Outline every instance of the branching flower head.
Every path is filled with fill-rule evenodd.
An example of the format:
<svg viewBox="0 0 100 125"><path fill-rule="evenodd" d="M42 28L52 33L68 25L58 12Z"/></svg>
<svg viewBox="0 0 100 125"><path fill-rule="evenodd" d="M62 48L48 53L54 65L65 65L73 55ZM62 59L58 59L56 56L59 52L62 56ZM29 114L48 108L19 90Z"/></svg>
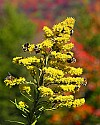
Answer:
<svg viewBox="0 0 100 125"><path fill-rule="evenodd" d="M25 93L29 95L32 97L32 101L29 97L28 99L33 103L33 108L28 115L30 117L34 116L34 118L29 120L35 123L36 121L44 110L51 110L59 108L64 106L69 108L72 107L74 108L82 105L86 102L84 98L78 99L74 96L75 92L80 90L81 85L86 85L86 81L87 80L82 77L81 76L83 72L82 68L78 67L78 68L73 67L72 64L76 62L76 60L72 51L72 49L74 46L74 44L70 42L70 38L73 33L73 29L75 21L75 19L71 17L68 17L67 19L55 25L50 29L49 27L45 26L43 28L45 40L38 44L31 44L27 43L23 45L22 46L22 47L25 52L29 51L31 55L33 52L33 56L27 57L17 57L13 58L13 63L14 63L25 66L29 71L33 77L33 81L29 82L28 82L23 78L22 77L18 78L12 77L12 79L5 78L5 84L10 86L19 85L20 92L22 93L27 92ZM20 107L24 107L25 106L23 102L19 102ZM34 94L32 95L30 93L34 91ZM32 85L34 89L33 91L32 89ZM27 119L27 114L26 117Z"/></svg>

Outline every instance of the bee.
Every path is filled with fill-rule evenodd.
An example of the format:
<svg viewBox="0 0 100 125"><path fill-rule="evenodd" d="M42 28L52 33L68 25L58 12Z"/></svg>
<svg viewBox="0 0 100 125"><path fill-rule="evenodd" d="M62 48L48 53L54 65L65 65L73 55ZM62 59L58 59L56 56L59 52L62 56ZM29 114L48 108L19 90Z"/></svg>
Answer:
<svg viewBox="0 0 100 125"><path fill-rule="evenodd" d="M75 86L75 89L73 90L78 91L79 90L79 86Z"/></svg>
<svg viewBox="0 0 100 125"><path fill-rule="evenodd" d="M68 26L68 27L70 30L70 36L72 36L74 32L75 31L71 28L73 27Z"/></svg>
<svg viewBox="0 0 100 125"><path fill-rule="evenodd" d="M74 32L73 28L70 32L70 36L72 36Z"/></svg>
<svg viewBox="0 0 100 125"><path fill-rule="evenodd" d="M68 55L72 56L68 51L67 54Z"/></svg>
<svg viewBox="0 0 100 125"><path fill-rule="evenodd" d="M87 85L87 81L85 77L84 79L84 83L83 81L82 85L85 86Z"/></svg>
<svg viewBox="0 0 100 125"><path fill-rule="evenodd" d="M36 54L40 52L40 50L38 46L36 44L34 50L36 53Z"/></svg>
<svg viewBox="0 0 100 125"><path fill-rule="evenodd" d="M76 61L76 59L72 57L71 59L67 59L67 62L70 63L75 63Z"/></svg>
<svg viewBox="0 0 100 125"><path fill-rule="evenodd" d="M62 33L64 33L65 29L64 31L64 27L61 32Z"/></svg>
<svg viewBox="0 0 100 125"><path fill-rule="evenodd" d="M67 59L67 62L70 63L75 63L76 61L76 59L72 57L71 59Z"/></svg>
<svg viewBox="0 0 100 125"><path fill-rule="evenodd" d="M75 63L76 61L77 60L73 57L66 60L68 61L66 62L71 63ZM69 53L66 54L71 56L73 56Z"/></svg>
<svg viewBox="0 0 100 125"><path fill-rule="evenodd" d="M25 52L30 50L28 50L29 46L29 43L27 43L22 46L22 47L24 51Z"/></svg>
<svg viewBox="0 0 100 125"><path fill-rule="evenodd" d="M15 78L16 77L12 76L8 71L8 75L5 79L5 80L9 80L13 81Z"/></svg>

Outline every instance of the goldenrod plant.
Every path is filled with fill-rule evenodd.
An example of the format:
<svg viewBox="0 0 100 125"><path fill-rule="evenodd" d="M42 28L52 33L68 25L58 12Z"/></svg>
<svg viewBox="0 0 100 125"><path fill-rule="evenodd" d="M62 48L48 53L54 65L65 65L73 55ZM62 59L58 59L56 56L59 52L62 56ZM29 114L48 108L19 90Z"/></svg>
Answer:
<svg viewBox="0 0 100 125"><path fill-rule="evenodd" d="M73 46L74 48L74 44L70 42L70 38L73 33L73 29L75 21L75 19L71 17L68 17L63 21L55 25L51 29L46 26L43 27L44 35L44 39L41 43L37 44L33 44L27 43L23 45L22 46L24 52L28 51L31 56L27 57L17 57L13 58L13 63L20 64L18 65L23 65L30 73L33 79L32 81L28 81L24 78L22 77L16 78L10 74L6 77L4 82L11 88L16 85L19 86L19 90L21 94L29 100L32 104L31 108L27 103L27 102L22 101L22 100L18 103L16 98L15 101L11 101L18 109L22 111L22 115L27 119L27 123L24 123L20 121L16 122L18 123L26 125L35 125L37 121L44 111L50 111L55 110L61 107L72 108L74 108L82 105L85 103L85 99L83 98L76 99L74 95L78 90L79 92L81 85L86 85L86 79L80 76L83 72L82 68L76 68L71 65L77 61L74 57L74 53L72 51Z"/></svg>

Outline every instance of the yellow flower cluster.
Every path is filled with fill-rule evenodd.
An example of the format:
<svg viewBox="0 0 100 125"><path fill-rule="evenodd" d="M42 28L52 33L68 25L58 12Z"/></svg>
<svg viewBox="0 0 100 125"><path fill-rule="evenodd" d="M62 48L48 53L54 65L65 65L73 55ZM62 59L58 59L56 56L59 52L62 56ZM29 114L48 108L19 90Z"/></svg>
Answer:
<svg viewBox="0 0 100 125"><path fill-rule="evenodd" d="M64 24L67 26L72 29L73 29L74 23L75 23L75 19L71 17L69 17L63 22L68 24Z"/></svg>
<svg viewBox="0 0 100 125"><path fill-rule="evenodd" d="M69 33L70 34L69 28L72 29L73 29L74 23L75 23L75 19L71 17L72 18L68 17L67 19L58 24L53 26L53 30L54 32L58 32L58 31L62 33L62 29L64 33Z"/></svg>
<svg viewBox="0 0 100 125"><path fill-rule="evenodd" d="M42 86L41 85L38 89L41 93L43 97L46 96L53 96L53 92L52 89Z"/></svg>
<svg viewBox="0 0 100 125"><path fill-rule="evenodd" d="M63 77L65 78L61 78L61 83L65 84L69 84L74 83L72 84L80 85L84 83L84 78L80 77Z"/></svg>
<svg viewBox="0 0 100 125"><path fill-rule="evenodd" d="M25 53L27 51L32 52L33 50L35 56L29 57L17 57L13 58L13 62L15 63L22 64L30 71L32 78L33 76L34 87L36 87L36 98L38 95L44 98L45 97L46 102L51 102L51 107L54 108L65 106L68 107L76 107L81 106L85 102L84 98L80 99L75 99L74 95L71 95L74 93L79 90L81 86L85 81L85 79L81 77L80 76L83 72L82 68L76 68L69 66L69 63L73 63L77 60L73 57L74 53L70 50L74 47L74 44L68 42L70 39L71 34L72 36L75 19L73 18L67 18L67 19L53 26L51 29L46 26L44 26L43 30L45 33L45 40L42 42L36 45L27 43L22 46ZM5 83L11 87L18 84L21 91L30 94L31 89L29 85L27 83L29 82L25 82L25 78L20 77L19 79L12 77L12 79L5 79ZM19 103L19 107L24 108L26 106L24 102L20 101ZM35 100L39 102L41 100Z"/></svg>
<svg viewBox="0 0 100 125"><path fill-rule="evenodd" d="M43 29L45 33L45 36L48 37L52 37L54 35L51 29L46 26L44 26Z"/></svg>
<svg viewBox="0 0 100 125"><path fill-rule="evenodd" d="M58 40L60 42L61 41L62 42L63 40L63 43L67 43L65 42L69 41L70 37L70 32L73 28L75 21L75 19L73 18L67 18L67 19L58 24L53 26L53 28L52 28L55 35L57 36L55 40ZM60 39L61 38L63 39Z"/></svg>
<svg viewBox="0 0 100 125"><path fill-rule="evenodd" d="M70 30L68 26L66 24L68 23L64 21L62 22L57 24L52 27L54 28L52 28L54 33L57 34L59 32L58 36L62 36L64 34L66 34L66 33L70 35ZM63 34L62 34L62 33L63 33Z"/></svg>
<svg viewBox="0 0 100 125"><path fill-rule="evenodd" d="M44 26L43 30L44 30L46 38L50 38L56 43L56 47L57 45L61 50L61 46L66 43L68 43L66 42L70 40L71 32L72 28L73 29L75 21L75 19L71 17L72 18L68 18L60 23L57 24L52 27L52 29L51 29L46 26ZM69 45L69 47L67 47L68 49L72 47L74 45Z"/></svg>
<svg viewBox="0 0 100 125"><path fill-rule="evenodd" d="M68 95L64 96L60 95L54 98L52 97L51 96L50 101L55 102L53 101L62 102L73 101L74 97L75 96L71 95L66 96Z"/></svg>
<svg viewBox="0 0 100 125"><path fill-rule="evenodd" d="M36 58L38 57L32 56L34 57L21 58L23 57L17 57L13 58L13 62L16 63L23 64L24 66L33 64L33 63L37 64L35 63L40 63L40 59Z"/></svg>
<svg viewBox="0 0 100 125"><path fill-rule="evenodd" d="M62 34L62 36L60 35L59 37L55 37L54 40L57 41L58 46L59 45L63 45L63 44L67 42L65 41L69 41L70 37L70 35L68 34Z"/></svg>
<svg viewBox="0 0 100 125"><path fill-rule="evenodd" d="M74 97L75 96L71 95L66 96L68 95L64 96L60 95L54 98L52 97L48 99L52 102L56 102L57 103L57 107L61 107L66 106L67 107L71 107L73 103Z"/></svg>
<svg viewBox="0 0 100 125"><path fill-rule="evenodd" d="M79 90L80 86L81 85L75 85L71 84L69 85L60 85L59 87L64 91L73 92L74 94L76 90Z"/></svg>
<svg viewBox="0 0 100 125"><path fill-rule="evenodd" d="M51 52L51 56L52 56L57 60L63 61L64 62L68 60L66 59L71 59L73 57L71 55L63 54L59 52L53 51Z"/></svg>
<svg viewBox="0 0 100 125"><path fill-rule="evenodd" d="M18 77L20 78L7 79L4 80L4 81L6 84L6 86L10 86L11 87L15 85L19 85L20 84L25 83L25 81L26 81L24 77Z"/></svg>
<svg viewBox="0 0 100 125"><path fill-rule="evenodd" d="M75 99L73 103L73 107L76 108L74 107L78 107L84 104L85 103L85 99L83 98L81 99Z"/></svg>
<svg viewBox="0 0 100 125"><path fill-rule="evenodd" d="M25 102L21 101L18 103L18 106L21 108L25 108L26 105Z"/></svg>
<svg viewBox="0 0 100 125"><path fill-rule="evenodd" d="M33 63L39 63L40 61L41 60L36 57L34 55L33 57L29 57L22 59L19 60L19 64L23 64L24 66L29 65L31 65Z"/></svg>
<svg viewBox="0 0 100 125"><path fill-rule="evenodd" d="M23 58L24 57L17 57L13 58L13 61L11 62L15 63L19 63L19 60Z"/></svg>
<svg viewBox="0 0 100 125"><path fill-rule="evenodd" d="M46 48L51 48L51 50L55 43L57 47L61 49L63 44L68 43L66 42L70 40L71 33L71 29L72 31L75 21L75 19L71 17L72 18L68 17L68 18L60 23L57 24L52 27L52 29L48 28L50 27L45 26L44 25L43 30L45 33L46 40L44 40L41 44L37 44L37 45L27 43L23 45L22 46L22 47L24 51L28 51L30 52L35 51L37 53L36 51L41 52L39 53L45 54L46 50L47 52ZM72 48L73 45L71 44L69 44L69 47L67 44L66 49L68 49L68 50ZM65 49L65 48L66 47L62 48Z"/></svg>
<svg viewBox="0 0 100 125"><path fill-rule="evenodd" d="M60 103L59 105L60 107L65 106L70 108L72 106L74 108L78 107L84 104L85 103L85 99L83 98L81 99L77 99L68 101L65 103Z"/></svg>
<svg viewBox="0 0 100 125"><path fill-rule="evenodd" d="M43 42L39 44L39 47L40 49L43 48L41 49L46 48L50 48L54 45L53 44L52 40L47 39L43 41Z"/></svg>
<svg viewBox="0 0 100 125"><path fill-rule="evenodd" d="M65 76L64 75L64 74L62 70L57 69L50 67L46 68L48 67L44 67L43 70L45 74L44 77L45 81L55 82L55 79L57 81L58 79L58 81Z"/></svg>
<svg viewBox="0 0 100 125"><path fill-rule="evenodd" d="M72 100L70 101L65 102L67 103L63 103L59 104L60 107L67 106L65 107L71 108L72 104L73 104Z"/></svg>
<svg viewBox="0 0 100 125"><path fill-rule="evenodd" d="M23 84L22 83L19 87L20 90L23 91L24 91L29 94L31 90L30 86Z"/></svg>
<svg viewBox="0 0 100 125"><path fill-rule="evenodd" d="M74 44L72 43L68 43L70 44L64 44L66 45L62 46L62 51L63 49L66 53L66 51L70 51L74 46Z"/></svg>
<svg viewBox="0 0 100 125"><path fill-rule="evenodd" d="M30 67L29 65L25 67L27 68L27 69L32 71L33 69L34 71L35 66L31 65Z"/></svg>
<svg viewBox="0 0 100 125"><path fill-rule="evenodd" d="M73 60L73 52L68 52L68 54L66 54L59 52L53 51L52 50L51 55L49 55L50 58L48 64L49 62L49 66L57 68L62 70L63 68L64 72L68 73L66 71L66 66L68 62L68 60ZM73 61L72 62L73 64Z"/></svg>
<svg viewBox="0 0 100 125"><path fill-rule="evenodd" d="M48 99L52 102L57 102L58 103L58 107L62 107L65 106L70 108L71 106L75 108L76 107L83 105L85 103L85 99L84 98L80 99L75 99L74 101L74 96L73 95L65 96L60 95L54 98L52 97Z"/></svg>
<svg viewBox="0 0 100 125"><path fill-rule="evenodd" d="M34 51L36 52L37 47L42 49L40 52L41 54L41 51L43 55L44 53L43 51L46 49L43 49L45 47L50 48L54 45L52 44L56 44L56 46L57 46L61 49L63 44L68 43L66 42L70 40L71 32L72 28L73 29L75 21L75 19L71 17L72 18L68 17L68 18L60 23L57 24L52 27L52 29L48 28L50 27L45 26L44 25L43 30L45 33L46 40L44 40L41 44L37 44L37 45L27 43L23 45L22 46L22 47L24 51L28 51L30 52ZM71 43L68 47L67 45L67 49L71 49L73 45Z"/></svg>
<svg viewBox="0 0 100 125"><path fill-rule="evenodd" d="M78 76L82 74L83 70L83 69L79 67L80 68L69 67L71 66L66 66L65 70L68 71L65 73L72 75L78 75Z"/></svg>
<svg viewBox="0 0 100 125"><path fill-rule="evenodd" d="M65 66L61 63L61 61L54 60L56 59L53 57L54 58L49 61L49 66L56 67L58 68L58 66L61 70L61 67Z"/></svg>
<svg viewBox="0 0 100 125"><path fill-rule="evenodd" d="M29 49L28 47L29 52L30 52L34 51L35 45L33 44L29 44Z"/></svg>
<svg viewBox="0 0 100 125"><path fill-rule="evenodd" d="M36 45L38 46L38 50L39 49L41 54L44 54L49 53L49 48L51 50L52 47L54 42L52 40L48 39L45 40L41 43Z"/></svg>

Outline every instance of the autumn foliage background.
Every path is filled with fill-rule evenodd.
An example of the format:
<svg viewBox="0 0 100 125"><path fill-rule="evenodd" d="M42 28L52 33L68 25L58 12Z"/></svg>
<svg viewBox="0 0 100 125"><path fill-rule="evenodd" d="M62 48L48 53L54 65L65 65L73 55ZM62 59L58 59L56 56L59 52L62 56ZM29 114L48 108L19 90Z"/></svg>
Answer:
<svg viewBox="0 0 100 125"><path fill-rule="evenodd" d="M61 21L69 16L75 17L76 23L74 29L74 33L71 40L75 45L73 51L75 52L75 56L77 60L75 66L84 68L84 77L87 78L88 83L86 87L82 87L80 91L77 96L84 96L87 102L83 106L76 108L72 110L64 108L53 112L48 112L43 115L37 125L43 124L44 125L96 125L100 123L100 4L99 0L75 0L77 1L71 0L27 0L9 0L9 4L7 0L0 0L0 112L1 110L0 117L0 125L7 125L9 123L5 121L9 119L13 120L18 119L19 112L16 113L16 108L8 101L14 99L13 91L5 87L3 81L8 71L17 76L24 76L28 79L31 79L28 72L24 68L16 67L11 61L14 56L18 55L22 55L26 54L21 50L21 44L28 42L34 43L41 42L42 36L43 34L42 29L45 24L50 27L54 24ZM16 95L20 100L19 94L15 86L14 90ZM21 120L23 118L20 116Z"/></svg>

